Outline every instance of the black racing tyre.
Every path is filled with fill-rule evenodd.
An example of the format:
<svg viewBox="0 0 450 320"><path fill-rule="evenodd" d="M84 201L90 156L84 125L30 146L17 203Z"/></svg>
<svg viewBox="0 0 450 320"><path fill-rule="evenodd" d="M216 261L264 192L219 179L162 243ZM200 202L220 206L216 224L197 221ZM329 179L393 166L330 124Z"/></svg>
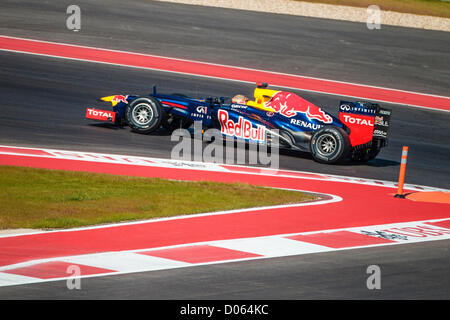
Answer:
<svg viewBox="0 0 450 320"><path fill-rule="evenodd" d="M138 98L132 101L127 108L126 113L126 117L129 125L134 132L145 134L151 133L155 131L160 128L162 121L164 117L164 110L160 102L156 99L152 97L141 97L143 98Z"/></svg>
<svg viewBox="0 0 450 320"><path fill-rule="evenodd" d="M373 159L378 155L381 150L381 148L374 147L372 148L371 149L368 154L368 157L367 161L369 161Z"/></svg>
<svg viewBox="0 0 450 320"><path fill-rule="evenodd" d="M353 151L352 158L352 160L356 162L363 163L367 162L373 159L378 155L381 150L381 148L377 147L371 147L361 150Z"/></svg>
<svg viewBox="0 0 450 320"><path fill-rule="evenodd" d="M347 158L350 150L350 143L348 135L342 128L333 126L325 126L314 133L311 139L311 145L310 143L312 157L319 163L333 164L341 162Z"/></svg>

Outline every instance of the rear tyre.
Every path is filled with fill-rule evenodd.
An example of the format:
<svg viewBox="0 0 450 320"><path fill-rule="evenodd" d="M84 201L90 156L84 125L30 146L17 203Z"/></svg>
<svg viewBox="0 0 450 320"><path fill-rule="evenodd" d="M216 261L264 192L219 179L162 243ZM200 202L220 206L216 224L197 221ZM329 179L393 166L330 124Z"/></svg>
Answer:
<svg viewBox="0 0 450 320"><path fill-rule="evenodd" d="M317 162L329 164L333 164L344 161L347 157L349 153L350 149L350 143L348 135L344 130L338 127L332 126L326 126L314 133L311 139L311 152L312 156Z"/></svg>
<svg viewBox="0 0 450 320"><path fill-rule="evenodd" d="M141 98L138 98L132 101L127 108L126 113L127 119L129 125L133 131L138 133L145 134L151 133L155 131L160 128L164 115L164 110L160 102L156 99L152 97L145 97Z"/></svg>
<svg viewBox="0 0 450 320"><path fill-rule="evenodd" d="M374 147L369 151L368 156L367 162L368 161L369 161L377 157L377 156L381 150L381 148Z"/></svg>
<svg viewBox="0 0 450 320"><path fill-rule="evenodd" d="M352 159L352 160L357 162L364 163L369 161L373 159L378 155L381 150L381 148L377 147L371 147L361 150L356 151L358 152L353 152Z"/></svg>

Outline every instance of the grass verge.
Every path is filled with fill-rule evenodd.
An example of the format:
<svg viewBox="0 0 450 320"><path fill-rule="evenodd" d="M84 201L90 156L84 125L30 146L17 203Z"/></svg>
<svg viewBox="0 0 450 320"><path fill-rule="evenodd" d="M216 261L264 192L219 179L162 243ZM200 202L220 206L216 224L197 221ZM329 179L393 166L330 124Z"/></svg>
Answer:
<svg viewBox="0 0 450 320"><path fill-rule="evenodd" d="M194 182L174 181L155 178L144 178L77 172L49 170L8 166L0 166L0 229L23 228L67 228L124 221L166 217L206 212L295 203L317 199L316 196L299 192L273 189L238 183L231 184L210 182Z"/></svg>
<svg viewBox="0 0 450 320"><path fill-rule="evenodd" d="M371 5L378 5L383 11L391 11L405 13L409 13L421 15L434 16L450 18L450 1L432 0L296 0L299 1L303 1L315 3L321 3L337 5L342 5L366 8Z"/></svg>

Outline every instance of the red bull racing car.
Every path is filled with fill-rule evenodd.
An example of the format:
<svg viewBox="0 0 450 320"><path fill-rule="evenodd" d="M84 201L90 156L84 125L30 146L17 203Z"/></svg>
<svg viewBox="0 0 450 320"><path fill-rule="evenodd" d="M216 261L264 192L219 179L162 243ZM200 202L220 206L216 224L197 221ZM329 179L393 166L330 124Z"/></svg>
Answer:
<svg viewBox="0 0 450 320"><path fill-rule="evenodd" d="M203 128L218 128L224 136L229 136L249 142L262 143L276 147L311 153L312 157L318 162L332 164L351 159L355 161L368 161L376 157L380 150L387 145L387 141L391 110L382 108L376 103L340 101L338 117L333 116L312 103L293 93L268 89L266 83L258 84L254 91L254 100L250 100L239 94L232 99L221 97L209 97L205 99L196 99L180 94L160 94L154 86L153 93L146 96L126 95L116 95L104 97L99 100L111 102L113 109L109 111L93 108L86 109L86 118L96 120L111 122L120 126L129 125L134 132L145 134L151 133L163 127L169 131L179 128L188 128L196 121L201 121Z"/></svg>

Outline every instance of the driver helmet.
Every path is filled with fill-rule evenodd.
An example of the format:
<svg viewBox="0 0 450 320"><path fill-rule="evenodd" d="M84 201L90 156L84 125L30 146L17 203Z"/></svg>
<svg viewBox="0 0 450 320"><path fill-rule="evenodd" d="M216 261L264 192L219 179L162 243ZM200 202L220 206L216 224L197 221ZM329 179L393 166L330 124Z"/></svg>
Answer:
<svg viewBox="0 0 450 320"><path fill-rule="evenodd" d="M249 100L246 96L242 95L235 95L232 99L232 103L241 104L246 104Z"/></svg>

